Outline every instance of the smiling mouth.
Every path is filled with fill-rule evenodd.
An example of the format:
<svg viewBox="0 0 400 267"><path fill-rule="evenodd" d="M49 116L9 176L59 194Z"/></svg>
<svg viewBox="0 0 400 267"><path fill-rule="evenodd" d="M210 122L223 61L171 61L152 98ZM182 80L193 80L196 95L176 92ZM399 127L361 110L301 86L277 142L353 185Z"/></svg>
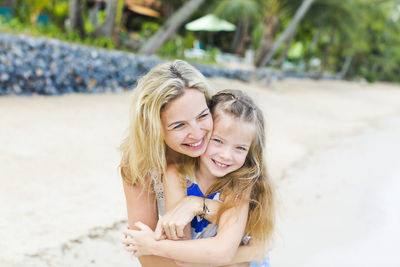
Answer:
<svg viewBox="0 0 400 267"><path fill-rule="evenodd" d="M232 165L225 164L220 162L213 159L211 159L214 164L219 168L221 169L225 169L231 166Z"/></svg>
<svg viewBox="0 0 400 267"><path fill-rule="evenodd" d="M182 144L185 146L189 148L189 149L193 149L194 150L199 149L203 146L204 142L204 138L205 140L204 136L201 140L195 143L187 144Z"/></svg>

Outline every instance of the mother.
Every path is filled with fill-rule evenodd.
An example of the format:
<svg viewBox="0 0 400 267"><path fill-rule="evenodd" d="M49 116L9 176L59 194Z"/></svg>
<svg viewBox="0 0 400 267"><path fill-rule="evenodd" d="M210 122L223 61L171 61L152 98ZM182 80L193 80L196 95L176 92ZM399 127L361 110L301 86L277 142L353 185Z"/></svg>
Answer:
<svg viewBox="0 0 400 267"><path fill-rule="evenodd" d="M178 60L158 65L140 79L136 88L133 93L133 100L128 134L121 145L122 157L120 166L126 200L129 227L133 229L135 222L140 221L154 229L159 219L159 215L163 215L163 191L161 179L168 165L182 162L185 155L191 157L199 157L205 150L212 132L213 122L207 104L211 95L209 86L204 76L192 66L184 61ZM183 228L195 215L203 212L203 199L196 197L187 197L163 218L163 226L168 228L168 238L175 239L183 235ZM176 266L173 261L155 256L143 256L138 259L143 266ZM218 208L217 204L210 207L211 213L207 216L213 216ZM243 258L238 261L250 261L251 259ZM243 253L238 252L239 259Z"/></svg>

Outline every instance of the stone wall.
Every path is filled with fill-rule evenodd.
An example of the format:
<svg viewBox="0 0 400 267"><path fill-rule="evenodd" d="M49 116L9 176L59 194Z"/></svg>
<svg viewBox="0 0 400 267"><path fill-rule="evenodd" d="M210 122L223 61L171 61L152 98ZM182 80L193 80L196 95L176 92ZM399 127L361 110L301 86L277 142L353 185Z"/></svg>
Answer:
<svg viewBox="0 0 400 267"><path fill-rule="evenodd" d="M116 92L132 89L140 77L163 60L153 57L145 57L125 52L108 50L66 43L53 39L28 37L23 35L13 35L0 33L0 95L13 94L19 95L23 94L28 95L33 94L54 95L77 92L90 93L96 93L109 91ZM207 77L222 77L249 81L253 73L247 70L233 70L215 66L192 64L197 68Z"/></svg>

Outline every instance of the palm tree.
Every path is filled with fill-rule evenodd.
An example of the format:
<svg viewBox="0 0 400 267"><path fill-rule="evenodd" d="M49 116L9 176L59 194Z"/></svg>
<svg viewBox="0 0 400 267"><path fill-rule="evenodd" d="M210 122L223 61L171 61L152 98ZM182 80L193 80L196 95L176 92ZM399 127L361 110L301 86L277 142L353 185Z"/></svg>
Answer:
<svg viewBox="0 0 400 267"><path fill-rule="evenodd" d="M122 13L125 1L123 0L108 0L107 2L105 14L105 19L103 23L96 28L93 35L97 36L118 37L116 36L119 31L120 24L122 16Z"/></svg>
<svg viewBox="0 0 400 267"><path fill-rule="evenodd" d="M236 29L234 38L231 46L232 50L239 54L243 53L244 44L245 40L249 38L249 30L255 26L255 22L262 19L262 13L261 2L254 0L223 0L219 1L215 8L215 14L220 17L229 21L236 24Z"/></svg>
<svg viewBox="0 0 400 267"><path fill-rule="evenodd" d="M343 66L340 66L340 76L343 77L349 69L353 56L354 52L359 49L357 44L362 40L365 39L365 24L359 22L363 21L362 15L365 4L365 0L350 0L346 1L324 0L317 0L314 5L310 8L310 13L305 16L304 20L318 29L314 36L311 48L310 53L314 53L320 38L325 36L325 41L323 42L320 73L319 76L321 76L323 71L329 67L329 59L333 59L333 61L344 61ZM334 46L337 54L335 57L328 58Z"/></svg>
<svg viewBox="0 0 400 267"><path fill-rule="evenodd" d="M276 0L269 0L265 2L264 9L264 27L261 40L260 41L259 47L255 54L254 61L255 66L260 66L263 59L270 49L275 39L275 37L278 32L279 23L280 19L280 14L283 8L282 5L282 1Z"/></svg>
<svg viewBox="0 0 400 267"><path fill-rule="evenodd" d="M69 0L69 26L71 30L75 30L78 31L81 38L84 38L86 34L85 32L83 16L83 8L84 0Z"/></svg>
<svg viewBox="0 0 400 267"><path fill-rule="evenodd" d="M276 41L274 41L272 45L268 48L269 41L269 37L267 33L264 39L263 37L262 45L264 41L267 43L260 47L259 51L256 55L256 60L255 62L257 67L264 67L272 58L281 45L293 34L297 26L308 10L311 6L314 0L304 0L301 5L296 12L291 22L288 26ZM266 49L267 53L264 52ZM267 31L268 34L268 28Z"/></svg>
<svg viewBox="0 0 400 267"><path fill-rule="evenodd" d="M43 8L47 6L50 2L50 0L25 0L28 8L28 11L31 25L35 25L39 16L39 15Z"/></svg>
<svg viewBox="0 0 400 267"><path fill-rule="evenodd" d="M157 52L157 51L163 44L165 42L174 35L179 28L190 16L205 0L189 0L169 18L157 32L143 45L139 51L140 54L151 55Z"/></svg>

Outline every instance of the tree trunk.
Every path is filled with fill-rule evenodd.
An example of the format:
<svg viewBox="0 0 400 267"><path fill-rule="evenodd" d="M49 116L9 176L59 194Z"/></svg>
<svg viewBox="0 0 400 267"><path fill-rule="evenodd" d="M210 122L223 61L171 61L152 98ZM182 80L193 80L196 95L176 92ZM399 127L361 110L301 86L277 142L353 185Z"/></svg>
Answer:
<svg viewBox="0 0 400 267"><path fill-rule="evenodd" d="M323 74L323 71L327 68L328 64L328 59L329 53L334 41L335 33L335 27L333 27L331 31L330 37L329 41L324 50L323 56L321 64L321 68L317 78L321 78Z"/></svg>
<svg viewBox="0 0 400 267"><path fill-rule="evenodd" d="M315 0L304 0L301 5L296 12L296 13L293 19L289 25L284 31L281 35L278 40L277 40L272 44L271 49L268 49L268 53L263 56L261 61L258 66L256 62L256 67L264 67L272 58L275 54L276 52L283 43L295 30L297 26L308 10L311 6L314 1ZM259 48L262 49L262 47Z"/></svg>
<svg viewBox="0 0 400 267"><path fill-rule="evenodd" d="M115 24L117 14L118 0L108 0L106 5L105 18L104 22L98 27L95 30L93 35L97 37L98 36L104 36L111 37L112 35Z"/></svg>
<svg viewBox="0 0 400 267"><path fill-rule="evenodd" d="M236 52L237 49L241 38L242 37L243 27L243 22L244 21L240 20L237 25L233 40L231 46L231 50Z"/></svg>
<svg viewBox="0 0 400 267"><path fill-rule="evenodd" d="M310 47L310 52L314 52L317 46L320 36L322 32L322 26L323 26L322 22L320 22L317 29L317 32L314 34L311 46Z"/></svg>
<svg viewBox="0 0 400 267"><path fill-rule="evenodd" d="M260 66L261 63L264 55L268 52L272 45L275 38L277 28L278 24L278 17L276 16L272 16L267 19L267 20L264 27L263 34L260 44L259 48L256 53L255 56L254 62L256 66Z"/></svg>
<svg viewBox="0 0 400 267"><path fill-rule="evenodd" d="M353 58L353 56L352 55L348 55L347 57L346 55L346 58L342 68L338 75L339 80L340 79L343 79L346 75L348 71L350 68Z"/></svg>
<svg viewBox="0 0 400 267"><path fill-rule="evenodd" d="M243 56L245 55L245 45L250 39L250 37L248 35L249 29L249 25L250 23L248 18L245 18L242 25L242 31L240 37L239 43L236 48L235 51L235 53L240 55Z"/></svg>
<svg viewBox="0 0 400 267"><path fill-rule="evenodd" d="M82 5L83 7L83 0L70 0L69 3L69 17L70 29L72 30L76 30L78 31L81 38L84 38L86 34L85 31L84 27L83 14Z"/></svg>
<svg viewBox="0 0 400 267"><path fill-rule="evenodd" d="M98 14L100 10L100 2L98 2L96 1L94 5L89 11L89 20L91 24L97 28L99 23L98 22Z"/></svg>
<svg viewBox="0 0 400 267"><path fill-rule="evenodd" d="M185 3L179 10L175 12L173 16L169 18L159 30L143 45L139 51L140 54L151 55L157 52L157 51L163 44L166 41L175 34L178 29L188 18L205 0L190 0Z"/></svg>
<svg viewBox="0 0 400 267"><path fill-rule="evenodd" d="M289 37L287 41L286 46L283 52L278 59L275 65L277 67L281 67L287 56L287 54L290 48L296 34L296 32L293 32L290 37Z"/></svg>
<svg viewBox="0 0 400 267"><path fill-rule="evenodd" d="M168 18L172 16L175 11L176 8L175 7L171 2L170 0L162 0L162 8L164 17Z"/></svg>

